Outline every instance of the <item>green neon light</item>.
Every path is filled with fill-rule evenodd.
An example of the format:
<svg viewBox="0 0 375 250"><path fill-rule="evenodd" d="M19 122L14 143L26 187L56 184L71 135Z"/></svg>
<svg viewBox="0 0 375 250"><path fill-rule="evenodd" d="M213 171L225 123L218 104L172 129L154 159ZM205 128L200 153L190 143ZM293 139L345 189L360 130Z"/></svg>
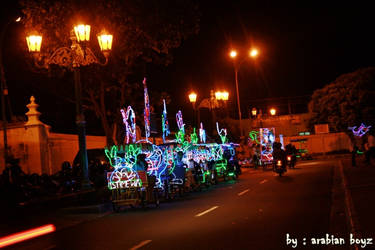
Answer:
<svg viewBox="0 0 375 250"><path fill-rule="evenodd" d="M180 129L176 135L175 134L176 138L176 139L179 144L183 144L185 140L185 133L183 129Z"/></svg>
<svg viewBox="0 0 375 250"><path fill-rule="evenodd" d="M197 144L198 142L198 137L196 133L196 129L194 127L193 132L190 136L191 143L193 144Z"/></svg>
<svg viewBox="0 0 375 250"><path fill-rule="evenodd" d="M364 152L357 150L357 154L361 154L359 155L364 154Z"/></svg>
<svg viewBox="0 0 375 250"><path fill-rule="evenodd" d="M258 136L259 131L252 131L249 133L249 137L250 137L252 141L255 141L258 145L260 143L257 138Z"/></svg>

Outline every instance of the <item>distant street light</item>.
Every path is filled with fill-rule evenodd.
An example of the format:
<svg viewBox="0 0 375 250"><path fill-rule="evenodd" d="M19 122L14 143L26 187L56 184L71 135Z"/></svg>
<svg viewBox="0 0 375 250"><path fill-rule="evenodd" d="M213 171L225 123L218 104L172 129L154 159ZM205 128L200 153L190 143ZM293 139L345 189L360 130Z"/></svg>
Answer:
<svg viewBox="0 0 375 250"><path fill-rule="evenodd" d="M254 108L252 108L251 113L253 117L254 115L254 118L257 114L257 110L254 106Z"/></svg>
<svg viewBox="0 0 375 250"><path fill-rule="evenodd" d="M238 71L242 63L245 61L246 57L239 61L236 59L237 55L237 51L236 50L232 50L229 55L233 60L235 72L235 78L236 88L237 100L238 112L240 129L240 133L241 137L243 137L242 120L241 110L240 103L239 93L238 80ZM258 50L255 49L251 49L249 53L249 57L254 58L258 55Z"/></svg>
<svg viewBox="0 0 375 250"><path fill-rule="evenodd" d="M271 108L270 111L269 111L272 116L276 115L276 109L275 108Z"/></svg>
<svg viewBox="0 0 375 250"><path fill-rule="evenodd" d="M113 36L104 32L103 32L97 36L100 48L105 58L104 64L98 60L98 59L87 45L90 38L90 25L82 24L75 26L70 35L70 39L72 43L70 47L62 47L57 49L49 56L41 55L41 50L42 36L34 34L27 37L26 38L29 51L34 55L35 65L40 68L49 68L49 64L54 64L71 69L74 73L75 92L76 102L76 121L78 129L79 145L79 150L81 158L81 164L83 173L82 188L89 188L90 184L88 174L88 163L86 145L85 119L82 104L80 72L80 67L92 64L98 64L102 66L106 65L108 62L109 52L111 51Z"/></svg>

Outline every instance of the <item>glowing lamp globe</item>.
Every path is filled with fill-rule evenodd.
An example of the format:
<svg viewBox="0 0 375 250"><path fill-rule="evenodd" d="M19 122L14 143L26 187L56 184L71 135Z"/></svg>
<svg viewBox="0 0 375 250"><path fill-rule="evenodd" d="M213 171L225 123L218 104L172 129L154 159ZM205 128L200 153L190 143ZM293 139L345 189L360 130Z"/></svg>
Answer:
<svg viewBox="0 0 375 250"><path fill-rule="evenodd" d="M112 47L113 36L109 34L101 34L97 36L99 45L102 52L107 52L111 51Z"/></svg>
<svg viewBox="0 0 375 250"><path fill-rule="evenodd" d="M237 56L237 52L234 50L233 49L230 53L230 57L233 58L235 58Z"/></svg>
<svg viewBox="0 0 375 250"><path fill-rule="evenodd" d="M36 35L31 35L26 37L28 49L29 49L29 52L40 52L42 40L42 36Z"/></svg>
<svg viewBox="0 0 375 250"><path fill-rule="evenodd" d="M257 49L253 49L249 52L249 56L252 57L256 57L258 54L258 50Z"/></svg>
<svg viewBox="0 0 375 250"><path fill-rule="evenodd" d="M90 38L90 25L87 25L81 24L74 27L74 31L78 42L88 42Z"/></svg>
<svg viewBox="0 0 375 250"><path fill-rule="evenodd" d="M229 98L229 93L227 91L223 91L225 92L222 92L222 100L227 101Z"/></svg>
<svg viewBox="0 0 375 250"><path fill-rule="evenodd" d="M218 91L216 93L215 91L215 96L216 100L222 100L222 92Z"/></svg>
<svg viewBox="0 0 375 250"><path fill-rule="evenodd" d="M256 108L252 108L251 112L253 116L256 116L257 112L257 109Z"/></svg>
<svg viewBox="0 0 375 250"><path fill-rule="evenodd" d="M197 98L197 95L193 92L189 94L189 98L190 102L195 103Z"/></svg>
<svg viewBox="0 0 375 250"><path fill-rule="evenodd" d="M276 109L275 108L272 108L270 109L270 113L273 117L276 113Z"/></svg>

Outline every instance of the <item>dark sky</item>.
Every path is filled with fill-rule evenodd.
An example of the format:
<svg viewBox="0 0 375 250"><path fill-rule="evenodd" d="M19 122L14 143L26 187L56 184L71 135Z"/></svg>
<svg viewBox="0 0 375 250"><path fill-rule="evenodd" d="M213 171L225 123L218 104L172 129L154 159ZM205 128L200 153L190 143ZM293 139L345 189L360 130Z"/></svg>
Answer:
<svg viewBox="0 0 375 250"><path fill-rule="evenodd" d="M208 97L210 89L227 89L230 93L230 107L234 108L235 95L234 68L228 56L229 48L237 48L245 54L249 47L258 47L260 55L255 61L244 61L239 72L239 84L242 110L245 116L247 109L255 104L249 100L259 99L283 97L308 96L315 90L331 82L341 74L351 72L363 67L375 66L375 43L373 9L365 3L345 5L341 3L327 5L327 3L315 1L307 7L304 1L304 7L290 4L260 4L256 1L228 1L224 3L217 1L201 1L201 28L199 34L191 37L174 51L174 63L166 68L149 67L149 86L152 96L152 90L164 88L171 94L173 103L169 109L170 119L174 118L172 113L179 108L189 117L190 108L187 96L189 90L195 90L201 98ZM44 77L29 72L25 62L20 61L20 53L25 53L25 48L12 44L22 35L20 27L13 26L6 33L9 38L4 44L5 55L4 64L13 112L19 115L26 113L25 105L31 93L36 96L42 113L42 120L51 125L58 131L68 130L74 127L74 106L65 104L62 98L50 94L38 86L38 81L45 81ZM14 4L8 4L9 8L1 10L2 24L11 11ZM54 115L59 112L65 112L67 118L57 121ZM88 118L88 123L99 123L93 119Z"/></svg>

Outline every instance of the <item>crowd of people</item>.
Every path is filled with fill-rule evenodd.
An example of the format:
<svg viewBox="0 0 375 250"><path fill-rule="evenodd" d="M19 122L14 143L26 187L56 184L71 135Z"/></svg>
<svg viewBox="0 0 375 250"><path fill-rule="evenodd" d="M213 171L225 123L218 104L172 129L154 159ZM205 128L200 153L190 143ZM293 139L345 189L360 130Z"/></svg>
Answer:
<svg viewBox="0 0 375 250"><path fill-rule="evenodd" d="M30 201L44 197L52 196L56 196L56 194L65 194L79 191L81 187L82 173L82 169L79 164L72 167L69 162L63 162L60 171L53 175L44 174L40 175L35 173L31 174L26 174L20 166L19 159L9 158L6 162L6 166L0 176L0 195L5 198L4 200L11 206L19 204L24 204ZM110 165L102 164L98 161L91 161L89 164L89 178L92 184L95 188L99 188L105 186L107 182L106 177L106 172L110 170Z"/></svg>

